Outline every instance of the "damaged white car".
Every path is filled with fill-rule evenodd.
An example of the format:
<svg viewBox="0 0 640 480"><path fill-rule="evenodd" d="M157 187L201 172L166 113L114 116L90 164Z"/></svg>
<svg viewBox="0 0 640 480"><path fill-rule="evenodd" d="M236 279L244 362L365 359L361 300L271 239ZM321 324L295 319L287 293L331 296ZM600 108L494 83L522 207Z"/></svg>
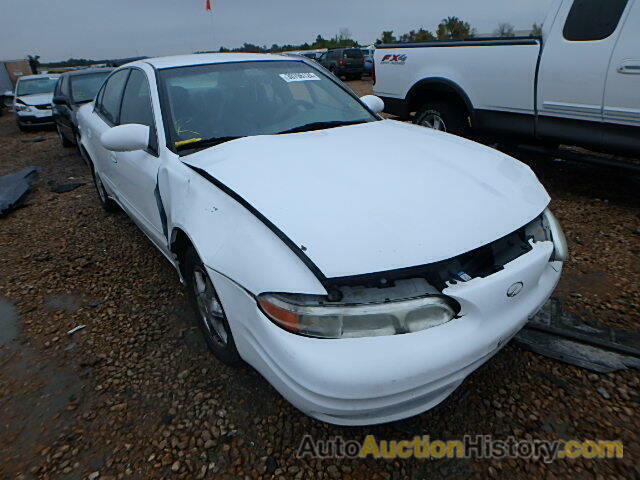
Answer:
<svg viewBox="0 0 640 480"><path fill-rule="evenodd" d="M372 95L360 99L328 72L311 61L274 55L216 54L148 59L120 67L107 79L94 102L80 109L81 150L92 168L100 201L109 211L119 204L175 267L187 286L209 347L220 360L229 364L243 360L255 367L285 398L308 415L335 424L356 425L386 422L421 413L445 399L466 377L499 350L548 299L558 280L567 251L561 227L547 208L550 198L527 166L495 150L452 135L379 117L383 102Z"/></svg>

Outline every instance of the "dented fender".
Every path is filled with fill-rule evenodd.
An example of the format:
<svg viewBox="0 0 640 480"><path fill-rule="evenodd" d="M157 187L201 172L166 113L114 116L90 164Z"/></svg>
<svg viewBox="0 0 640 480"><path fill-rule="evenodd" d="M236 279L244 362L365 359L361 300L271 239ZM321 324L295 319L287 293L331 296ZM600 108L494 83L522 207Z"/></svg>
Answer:
<svg viewBox="0 0 640 480"><path fill-rule="evenodd" d="M269 291L285 291L323 295L327 293L320 281L277 235L252 213L230 196L189 166L179 160L163 163L158 172L158 188L167 224L167 247L170 251L180 229L187 236L205 265L232 280L254 295Z"/></svg>

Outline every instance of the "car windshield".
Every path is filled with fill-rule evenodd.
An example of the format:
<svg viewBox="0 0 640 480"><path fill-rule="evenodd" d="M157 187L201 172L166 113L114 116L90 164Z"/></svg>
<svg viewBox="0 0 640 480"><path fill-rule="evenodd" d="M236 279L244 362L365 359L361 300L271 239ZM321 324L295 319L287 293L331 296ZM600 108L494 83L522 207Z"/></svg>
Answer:
<svg viewBox="0 0 640 480"><path fill-rule="evenodd" d="M163 107L170 136L177 147L190 143L195 146L200 140L215 139L227 139L247 136L286 133L373 121L378 119L352 96L327 76L302 61L258 61L250 62L223 63L165 69L159 72L165 99Z"/></svg>
<svg viewBox="0 0 640 480"><path fill-rule="evenodd" d="M80 75L75 75L70 77L71 87L71 97L74 103L80 103L93 100L104 80L110 71L102 72Z"/></svg>
<svg viewBox="0 0 640 480"><path fill-rule="evenodd" d="M17 95L20 96L38 94L52 93L54 91L58 78L56 77L42 77L44 78L28 79L22 79L18 82Z"/></svg>

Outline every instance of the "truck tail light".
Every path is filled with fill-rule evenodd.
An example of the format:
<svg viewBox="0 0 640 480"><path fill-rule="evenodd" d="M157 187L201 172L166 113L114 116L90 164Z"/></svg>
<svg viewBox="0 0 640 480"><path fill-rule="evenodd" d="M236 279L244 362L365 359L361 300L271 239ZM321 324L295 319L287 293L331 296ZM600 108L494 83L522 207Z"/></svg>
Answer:
<svg viewBox="0 0 640 480"><path fill-rule="evenodd" d="M344 66L345 65L345 61L344 58L343 58L339 60L339 64L340 66Z"/></svg>

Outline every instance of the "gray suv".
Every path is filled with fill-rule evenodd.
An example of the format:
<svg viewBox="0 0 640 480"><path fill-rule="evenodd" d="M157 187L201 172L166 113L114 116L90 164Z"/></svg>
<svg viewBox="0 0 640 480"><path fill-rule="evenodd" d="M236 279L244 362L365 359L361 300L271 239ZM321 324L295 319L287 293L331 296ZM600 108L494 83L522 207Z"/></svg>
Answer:
<svg viewBox="0 0 640 480"><path fill-rule="evenodd" d="M347 79L361 79L364 71L364 55L360 48L339 48L329 50L322 55L318 61L326 68L339 77L344 77Z"/></svg>

